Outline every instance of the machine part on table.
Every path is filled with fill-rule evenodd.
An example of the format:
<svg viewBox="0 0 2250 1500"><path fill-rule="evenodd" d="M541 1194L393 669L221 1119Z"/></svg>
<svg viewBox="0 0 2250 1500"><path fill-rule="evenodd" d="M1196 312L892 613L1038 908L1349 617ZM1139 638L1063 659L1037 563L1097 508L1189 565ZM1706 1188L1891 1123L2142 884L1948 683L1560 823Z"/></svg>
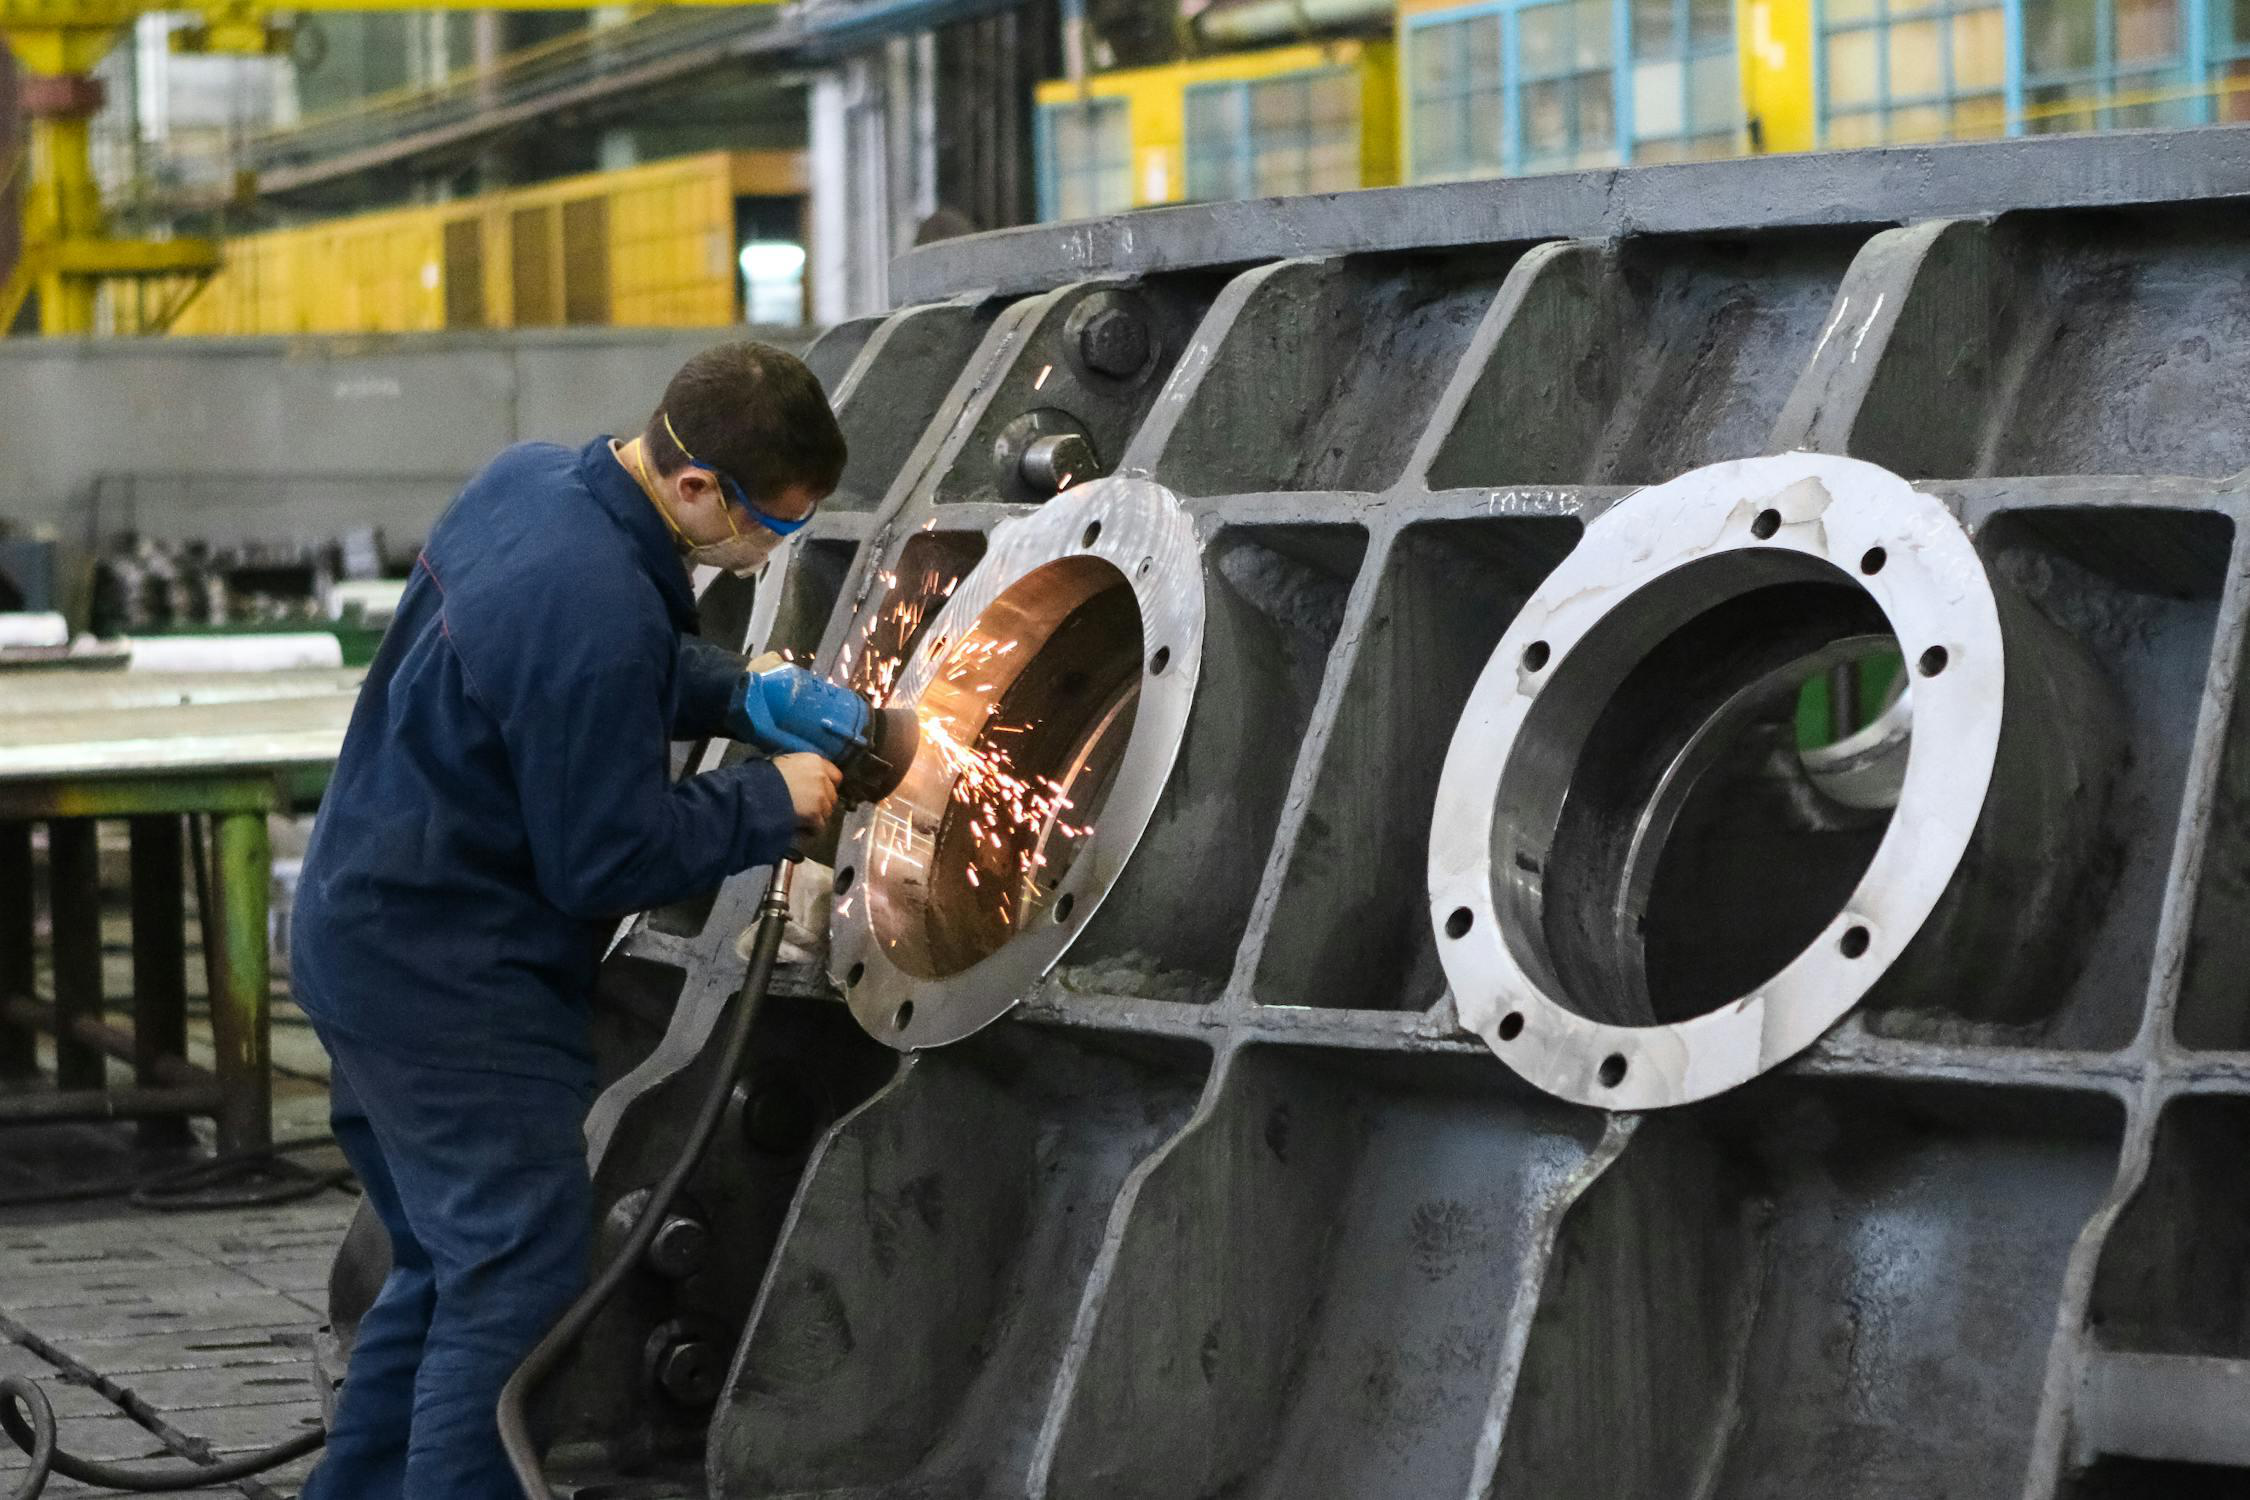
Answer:
<svg viewBox="0 0 2250 1500"><path fill-rule="evenodd" d="M2227 316L2250 269L2250 131L2217 128L1794 157L1190 208L948 241L909 254L892 281L918 304L829 335L848 482L763 581L707 589L704 629L745 654L784 647L872 697L884 661L945 658L938 622L1027 523L1055 519L1054 554L990 570L994 591L1102 574L1063 519L1141 485L1169 492L1205 613L1202 644L1152 677L1153 617L1113 586L1079 594L1080 631L1046 636L1091 699L1142 678L1133 741L1170 671L1199 676L1147 827L1124 848L1115 788L1063 889L1108 892L1053 960L963 892L891 885L902 967L781 971L690 1196L710 1258L682 1280L641 1265L554 1375L542 1412L597 1494L685 1475L718 1497L1542 1496L2000 1495L2035 1500L2160 1500L2243 1488L2240 1370L2250 1354L2243 1146L2250 1129L2250 709L2241 702L2250 324ZM1440 779L1486 671L1517 682L1540 639L1539 692L1607 727L1525 722L1571 783L1534 894L1561 1017L1660 1032L1724 1010L1820 938L1842 984L1884 964L1812 1042L1738 1088L1647 1112L1585 1107L1527 1085L1465 1021L1493 995L1453 989L1428 880ZM759 876L630 923L604 963L593 1011L603 1082L589 1145L603 1208L662 1178L719 1067ZM1683 594L1596 577L1568 651L1527 622L1569 614L1548 576L1714 466L1752 459L1720 525L1655 537ZM1040 411L1084 434L1111 477L1036 494L995 440ZM1652 808L1634 789L1692 745L1655 863L1604 837ZM715 1403L685 1406L648 1361L688 1333L728 1363ZM836 933L880 953L867 868L845 858ZM1880 859L1888 871L1857 959L1830 924ZM1129 330L1088 327L1124 293L1146 310L1147 368L1120 378ZM1980 663L2001 682L1984 749L1957 721ZM1603 889L1648 901L1653 927L1621 944ZM1434 830L1490 848L1495 801ZM1885 849L1915 828L1955 853ZM1956 611L1974 630L1922 637Z"/></svg>
<svg viewBox="0 0 2250 1500"><path fill-rule="evenodd" d="M1713 465L1636 494L1604 513L1516 615L1467 702L1439 785L1428 850L1431 918L1462 1022L1528 1080L1573 1102L1629 1110L1681 1104L1737 1087L1807 1047L1880 982L1921 991L1964 971L1980 982L1946 1003L1972 1019L2015 1021L2041 1016L2066 990L2077 951L2065 934L2040 948L2029 942L2064 925L2070 901L2098 876L2090 867L2120 758L2117 695L2085 650L1985 571L1970 537L1941 503L1873 465L1812 454ZM1796 750L1800 690L1836 663L1887 649L1904 654L1915 706L1895 808L1833 799Z"/></svg>

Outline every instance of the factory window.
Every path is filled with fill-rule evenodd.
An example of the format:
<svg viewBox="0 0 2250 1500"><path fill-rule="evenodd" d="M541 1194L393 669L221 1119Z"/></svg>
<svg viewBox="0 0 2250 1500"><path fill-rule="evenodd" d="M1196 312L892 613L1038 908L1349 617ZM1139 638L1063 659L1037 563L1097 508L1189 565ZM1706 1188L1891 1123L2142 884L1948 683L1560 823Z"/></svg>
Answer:
<svg viewBox="0 0 2250 1500"><path fill-rule="evenodd" d="M2187 75L2182 0L2023 0L2024 90L2023 129L2032 133L2193 124L2202 118L2202 100L2182 95Z"/></svg>
<svg viewBox="0 0 2250 1500"><path fill-rule="evenodd" d="M2005 8L1978 0L1823 0L1819 57L1823 144L1834 147L1993 136L2004 133L2007 124L2008 28Z"/></svg>
<svg viewBox="0 0 2250 1500"><path fill-rule="evenodd" d="M2209 81L2216 96L2209 117L2228 123L2250 121L2250 0L2234 0L2230 3L2212 4L2212 40L2214 64Z"/></svg>
<svg viewBox="0 0 2250 1500"><path fill-rule="evenodd" d="M1631 14L1632 50L1631 78L1633 159L1642 162L1708 158L1736 154L1742 118L1740 74L1734 39L1734 7L1730 0L1633 0Z"/></svg>
<svg viewBox="0 0 2250 1500"><path fill-rule="evenodd" d="M515 327L549 327L561 324L563 309L555 263L553 211L545 205L514 210L510 216L511 265Z"/></svg>
<svg viewBox="0 0 2250 1500"><path fill-rule="evenodd" d="M568 202L562 207L562 234L564 281L564 321L570 326L597 326L610 322L610 264L609 199L597 196Z"/></svg>
<svg viewBox="0 0 2250 1500"><path fill-rule="evenodd" d="M1493 175L1504 170L1502 15L1493 12L1427 23L1411 22L1408 36L1411 176L1423 182Z"/></svg>
<svg viewBox="0 0 2250 1500"><path fill-rule="evenodd" d="M1520 144L1515 170L1528 173L1612 165L1617 159L1616 78L1612 5L1606 0L1557 0L1553 3L1523 5L1514 13L1515 35L1510 57L1517 98L1511 113Z"/></svg>
<svg viewBox="0 0 2250 1500"><path fill-rule="evenodd" d="M1039 155L1044 218L1075 219L1123 211L1134 205L1128 106L1123 99L1089 99L1042 106L1040 114Z"/></svg>
<svg viewBox="0 0 2250 1500"><path fill-rule="evenodd" d="M1358 76L1352 69L1334 67L1262 79L1197 85L1185 91L1185 149L1188 199L1199 201L1348 190L1360 186L1360 101Z"/></svg>

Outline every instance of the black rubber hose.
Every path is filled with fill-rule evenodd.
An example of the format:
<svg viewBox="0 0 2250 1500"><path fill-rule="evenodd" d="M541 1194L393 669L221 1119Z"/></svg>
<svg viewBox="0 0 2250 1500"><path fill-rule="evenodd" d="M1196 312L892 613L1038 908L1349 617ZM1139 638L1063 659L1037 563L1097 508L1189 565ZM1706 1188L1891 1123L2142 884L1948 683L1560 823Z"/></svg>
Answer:
<svg viewBox="0 0 2250 1500"><path fill-rule="evenodd" d="M760 904L749 965L716 1071L682 1150L650 1196L625 1243L588 1288L566 1310L505 1384L497 1409L499 1436L526 1500L552 1500L540 1454L528 1427L527 1408L530 1397L642 1260L653 1237L714 1136L745 1057L752 1026L765 995L787 923L790 865L778 867Z"/></svg>
<svg viewBox="0 0 2250 1500"><path fill-rule="evenodd" d="M0 1428L32 1458L30 1468L10 1493L9 1500L38 1500L52 1473L100 1488L134 1492L157 1492L196 1489L231 1483L273 1469L319 1449L325 1441L325 1432L312 1431L260 1452L209 1464L186 1464L163 1468L101 1463L77 1457L57 1448L56 1421L48 1395L28 1376L0 1377Z"/></svg>

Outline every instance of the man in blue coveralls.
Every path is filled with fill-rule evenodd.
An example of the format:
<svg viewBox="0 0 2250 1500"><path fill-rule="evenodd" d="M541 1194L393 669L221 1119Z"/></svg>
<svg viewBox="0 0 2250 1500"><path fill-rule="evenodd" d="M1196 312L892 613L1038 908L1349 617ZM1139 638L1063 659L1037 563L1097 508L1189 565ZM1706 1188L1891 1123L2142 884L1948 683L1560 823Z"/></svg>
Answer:
<svg viewBox="0 0 2250 1500"><path fill-rule="evenodd" d="M293 988L333 1060L333 1127L391 1241L393 1270L360 1327L324 1458L304 1493L313 1500L498 1500L518 1494L496 1434L495 1404L506 1378L586 1281L592 1198L581 1132L594 1086L588 1006L600 948L620 916L686 898L782 856L795 836L832 816L839 773L819 755L783 755L671 781L669 742L726 733L746 664L698 639L688 563L748 573L835 488L846 446L817 379L790 354L743 342L698 354L672 380L643 433L627 442L513 446L475 478L435 525L360 695L305 863L293 925Z"/></svg>

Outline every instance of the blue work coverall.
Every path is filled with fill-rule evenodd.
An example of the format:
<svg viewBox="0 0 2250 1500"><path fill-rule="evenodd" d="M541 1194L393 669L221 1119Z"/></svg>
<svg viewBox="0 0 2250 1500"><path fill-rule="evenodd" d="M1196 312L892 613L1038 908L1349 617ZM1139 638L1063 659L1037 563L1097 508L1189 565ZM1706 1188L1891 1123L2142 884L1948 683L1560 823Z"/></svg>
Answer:
<svg viewBox="0 0 2250 1500"><path fill-rule="evenodd" d="M541 443L511 447L470 483L435 526L362 690L307 855L293 920L293 989L332 1057L334 1129L391 1241L394 1269L360 1328L325 1455L304 1493L313 1500L498 1500L518 1493L498 1444L494 1408L503 1382L586 1280L592 1197L581 1134L594 1083L588 1008L600 948L619 916L685 898L784 854L795 829L781 774L761 759L672 783L668 742L722 733L742 660L690 636L697 618L687 575L663 518L601 439L578 451Z"/></svg>

